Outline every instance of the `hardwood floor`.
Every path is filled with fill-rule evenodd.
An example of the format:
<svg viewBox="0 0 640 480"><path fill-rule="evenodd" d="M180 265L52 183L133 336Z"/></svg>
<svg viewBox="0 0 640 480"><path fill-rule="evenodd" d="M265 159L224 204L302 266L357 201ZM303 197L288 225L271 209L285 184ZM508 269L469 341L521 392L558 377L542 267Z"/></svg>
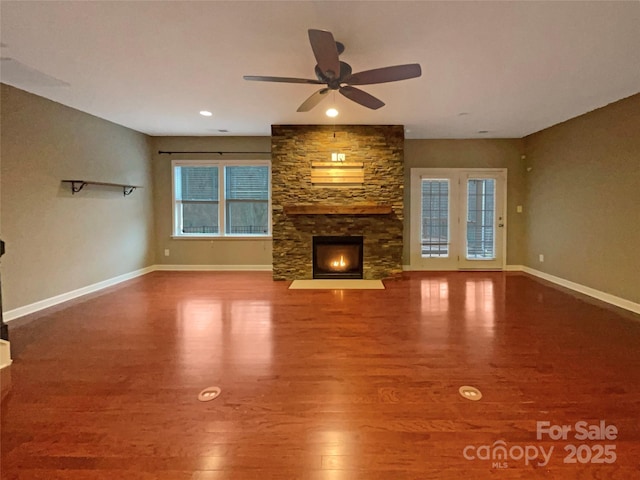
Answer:
<svg viewBox="0 0 640 480"><path fill-rule="evenodd" d="M10 326L13 355L11 392L2 404L2 479L144 479L235 480L486 479L640 479L640 324L637 317L576 297L517 273L409 273L386 283L387 290L287 290L288 282L273 282L269 272L156 272L94 295L63 305ZM575 422L598 424L602 420L618 429L617 439L575 440ZM573 427L566 440L536 439L537 421ZM198 392L211 384L222 387L222 396L210 402L198 402ZM462 384L479 387L484 397L478 402L463 399L457 391ZM507 458L482 459L497 452L500 440L507 442ZM580 461L612 459L614 463L584 463ZM564 449L575 444L577 456ZM548 465L543 460L553 446Z"/></svg>

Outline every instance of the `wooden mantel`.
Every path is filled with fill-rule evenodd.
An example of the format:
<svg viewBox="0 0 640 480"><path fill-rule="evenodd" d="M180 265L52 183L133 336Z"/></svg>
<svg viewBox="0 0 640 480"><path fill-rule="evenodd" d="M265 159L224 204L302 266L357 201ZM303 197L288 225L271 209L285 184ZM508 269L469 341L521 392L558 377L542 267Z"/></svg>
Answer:
<svg viewBox="0 0 640 480"><path fill-rule="evenodd" d="M366 204L344 205L318 204L309 204L305 205L284 205L284 213L288 215L384 215L393 213L392 205Z"/></svg>

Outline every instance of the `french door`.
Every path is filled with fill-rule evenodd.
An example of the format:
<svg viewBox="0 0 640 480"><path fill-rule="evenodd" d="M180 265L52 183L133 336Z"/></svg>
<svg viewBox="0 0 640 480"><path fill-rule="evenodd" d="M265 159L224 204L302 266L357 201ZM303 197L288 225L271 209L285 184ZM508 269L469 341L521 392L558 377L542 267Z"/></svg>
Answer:
<svg viewBox="0 0 640 480"><path fill-rule="evenodd" d="M506 237L506 169L435 169L413 168L411 174L410 269L417 270L501 269L504 265Z"/></svg>

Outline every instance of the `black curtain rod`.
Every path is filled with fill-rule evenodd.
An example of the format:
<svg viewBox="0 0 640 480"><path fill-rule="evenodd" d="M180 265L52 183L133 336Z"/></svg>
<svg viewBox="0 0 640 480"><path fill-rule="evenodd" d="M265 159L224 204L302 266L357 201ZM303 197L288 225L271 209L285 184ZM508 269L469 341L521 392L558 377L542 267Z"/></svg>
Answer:
<svg viewBox="0 0 640 480"><path fill-rule="evenodd" d="M159 150L158 154L162 155L165 154L169 155L176 154L216 154L220 155L229 154L271 154L270 150L266 152L248 151L228 151L224 152L220 151L165 151Z"/></svg>

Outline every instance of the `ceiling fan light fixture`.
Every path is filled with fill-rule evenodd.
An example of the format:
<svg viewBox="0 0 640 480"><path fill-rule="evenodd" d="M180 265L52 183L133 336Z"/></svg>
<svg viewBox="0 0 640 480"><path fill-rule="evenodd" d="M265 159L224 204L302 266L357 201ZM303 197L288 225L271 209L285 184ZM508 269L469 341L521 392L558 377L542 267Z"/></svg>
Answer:
<svg viewBox="0 0 640 480"><path fill-rule="evenodd" d="M333 108L329 108L326 112L326 115L329 117L335 117L339 114L338 110L332 107Z"/></svg>

